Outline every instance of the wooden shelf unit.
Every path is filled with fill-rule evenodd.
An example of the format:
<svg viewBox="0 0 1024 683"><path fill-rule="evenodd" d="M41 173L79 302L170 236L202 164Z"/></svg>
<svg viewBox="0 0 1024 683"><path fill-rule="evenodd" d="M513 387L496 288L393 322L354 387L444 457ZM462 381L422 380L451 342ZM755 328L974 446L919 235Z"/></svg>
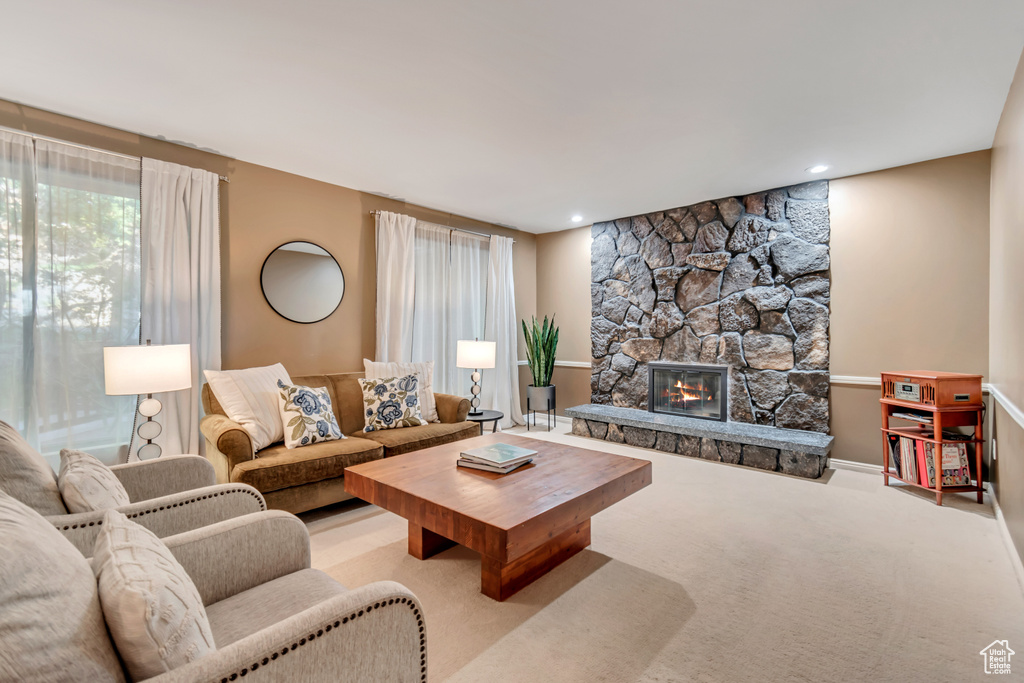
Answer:
<svg viewBox="0 0 1024 683"><path fill-rule="evenodd" d="M937 505L941 505L943 493L976 492L978 504L983 503L982 466L984 447L984 405L981 400L981 376L949 373L914 372L910 373L882 373L883 396L880 400L882 420L883 446L883 483L888 486L891 479L935 493ZM890 434L936 444L936 486L932 488L901 477L889 468L891 455L888 435ZM964 486L942 486L942 447L944 443L974 444L973 484ZM940 405L891 398L894 378L897 383L923 380L922 393L925 399ZM970 386L970 402L952 405L943 399L946 392L941 388L936 392L934 388L936 380L955 383L957 391ZM973 438L966 440L942 439L943 429L951 427L973 427ZM894 412L911 413L916 412L931 418L931 422L892 415ZM890 418L915 423L916 427L890 427ZM929 430L934 436L928 439L922 435Z"/></svg>

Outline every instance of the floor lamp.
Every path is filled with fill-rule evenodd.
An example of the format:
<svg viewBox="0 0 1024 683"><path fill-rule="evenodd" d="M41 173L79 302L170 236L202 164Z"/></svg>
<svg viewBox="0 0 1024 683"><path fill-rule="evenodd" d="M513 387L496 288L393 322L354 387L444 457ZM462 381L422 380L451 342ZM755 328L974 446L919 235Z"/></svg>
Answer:
<svg viewBox="0 0 1024 683"><path fill-rule="evenodd" d="M152 441L163 431L161 425L153 419L162 409L161 401L152 397L154 393L170 392L191 388L192 382L190 344L152 345L148 339L145 346L104 347L105 394L110 395L137 395L146 394L146 399L139 404L138 413L147 419L140 423L135 433L147 442L136 453L141 461L160 457L161 447Z"/></svg>
<svg viewBox="0 0 1024 683"><path fill-rule="evenodd" d="M473 383L471 390L472 396L470 400L471 408L469 415L477 416L482 414L480 407L480 397L481 387L480 382L482 369L490 369L495 368L496 343L491 341L467 340L457 340L457 360L456 364L458 368L474 370L471 376Z"/></svg>

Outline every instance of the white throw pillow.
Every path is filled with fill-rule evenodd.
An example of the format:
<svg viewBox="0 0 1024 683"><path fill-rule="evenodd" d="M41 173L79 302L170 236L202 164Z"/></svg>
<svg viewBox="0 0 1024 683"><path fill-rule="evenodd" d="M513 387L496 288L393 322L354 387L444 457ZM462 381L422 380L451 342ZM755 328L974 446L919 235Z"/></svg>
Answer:
<svg viewBox="0 0 1024 683"><path fill-rule="evenodd" d="M284 440L287 448L291 449L320 442L345 438L335 417L328 389L323 387L315 388L285 384L279 381L279 403L284 425Z"/></svg>
<svg viewBox="0 0 1024 683"><path fill-rule="evenodd" d="M108 629L120 655L133 680L141 681L175 669L216 650L207 614L196 586L168 548L150 531L129 520L121 513L111 510L106 513L95 545L92 566L98 581L99 596Z"/></svg>
<svg viewBox="0 0 1024 683"><path fill-rule="evenodd" d="M105 465L92 455L78 450L62 449L60 453L60 464L58 480L58 488L69 512L77 513L111 509L126 506L131 502L128 494L114 473Z"/></svg>
<svg viewBox="0 0 1024 683"><path fill-rule="evenodd" d="M440 422L433 391L433 376L434 362L376 362L364 359L364 374L367 379L391 377L400 377L414 373L419 375L420 382L418 392L423 420L436 423Z"/></svg>
<svg viewBox="0 0 1024 683"><path fill-rule="evenodd" d="M252 439L254 452L283 440L284 432L279 403L277 381L292 384L289 374L281 363L275 365L248 369L223 371L205 370L204 372L211 389L228 417L242 426Z"/></svg>

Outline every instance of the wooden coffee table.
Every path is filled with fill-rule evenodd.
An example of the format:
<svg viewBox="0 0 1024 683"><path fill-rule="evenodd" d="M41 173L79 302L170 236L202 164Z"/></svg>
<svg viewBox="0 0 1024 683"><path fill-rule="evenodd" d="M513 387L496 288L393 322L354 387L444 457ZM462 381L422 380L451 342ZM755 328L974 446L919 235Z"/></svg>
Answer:
<svg viewBox="0 0 1024 683"><path fill-rule="evenodd" d="M651 483L651 463L647 461L507 434L486 435L346 468L345 487L349 493L409 520L409 554L422 560L458 543L481 553L482 593L498 601L504 600L590 544L591 516ZM505 475L457 467L459 452L497 442L508 443L538 451L532 463Z"/></svg>

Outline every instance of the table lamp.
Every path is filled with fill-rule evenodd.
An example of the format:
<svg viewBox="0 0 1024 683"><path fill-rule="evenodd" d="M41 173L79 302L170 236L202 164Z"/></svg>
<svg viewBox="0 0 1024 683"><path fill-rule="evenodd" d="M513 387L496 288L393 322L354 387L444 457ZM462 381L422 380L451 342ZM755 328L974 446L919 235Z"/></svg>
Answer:
<svg viewBox="0 0 1024 683"><path fill-rule="evenodd" d="M136 434L147 442L138 451L138 459L145 460L160 457L161 447L152 442L162 431L160 424L153 419L162 410L162 404L152 394L189 389L192 385L190 344L152 345L148 339L145 346L103 347L104 360L105 394L110 395L137 395L146 394L147 398L138 405L138 413L147 419L139 425Z"/></svg>
<svg viewBox="0 0 1024 683"><path fill-rule="evenodd" d="M456 364L458 368L474 370L471 376L473 383L471 390L472 395L470 415L479 415L483 413L480 409L480 391L481 369L490 369L495 368L496 343L491 341L467 340L457 340L457 360Z"/></svg>

